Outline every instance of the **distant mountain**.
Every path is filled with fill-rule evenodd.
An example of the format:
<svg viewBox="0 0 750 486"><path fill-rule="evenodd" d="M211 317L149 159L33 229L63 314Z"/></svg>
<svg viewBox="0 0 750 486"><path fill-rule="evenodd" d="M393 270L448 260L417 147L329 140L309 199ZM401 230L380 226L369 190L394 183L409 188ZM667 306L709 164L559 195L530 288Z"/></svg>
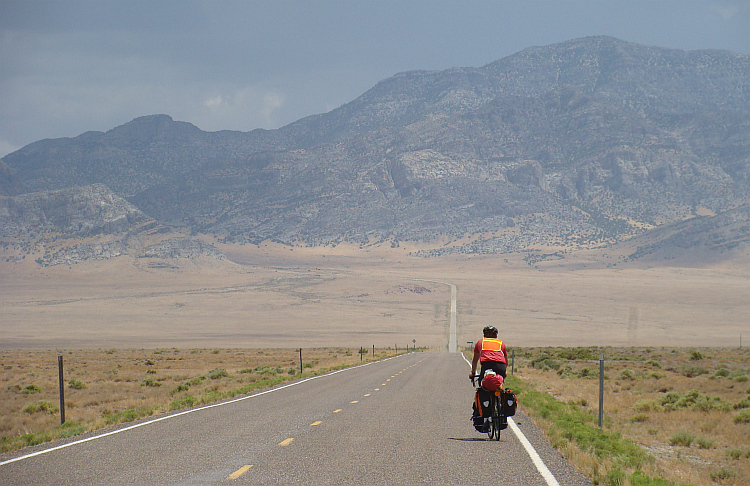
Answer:
<svg viewBox="0 0 750 486"><path fill-rule="evenodd" d="M308 117L277 130L205 132L164 115L142 117L107 132L89 132L72 139L41 140L5 157L6 170L0 165L0 194L55 190L82 184L104 184L154 220L185 225L195 233L215 234L229 242L259 242L265 239L314 245L350 241L365 243L408 240L473 237L471 244L445 246L427 254L522 251L543 245L576 248L606 245L703 214L746 211L750 200L750 57L722 51L684 51L639 45L608 37L589 37L543 47L532 47L483 67L401 73L381 82L355 100L328 113ZM748 238L739 234L739 244L748 245Z"/></svg>
<svg viewBox="0 0 750 486"><path fill-rule="evenodd" d="M102 184L88 186L76 186L59 190L29 193L11 197L0 196L0 240L7 259L16 260L32 253L40 254L36 261L41 265L48 266L77 263L86 260L103 260L126 254L139 258L154 259L208 257L216 259L226 259L224 255L211 245L198 239L177 233L153 220Z"/></svg>

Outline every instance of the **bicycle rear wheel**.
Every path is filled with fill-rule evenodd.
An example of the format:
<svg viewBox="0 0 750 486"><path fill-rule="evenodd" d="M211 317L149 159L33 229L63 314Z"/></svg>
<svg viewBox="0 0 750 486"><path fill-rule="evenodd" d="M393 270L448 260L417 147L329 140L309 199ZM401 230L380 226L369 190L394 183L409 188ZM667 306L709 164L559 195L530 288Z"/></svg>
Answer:
<svg viewBox="0 0 750 486"><path fill-rule="evenodd" d="M492 418L491 429L493 432L494 437L490 435L490 439L498 441L500 440L501 425L502 409L501 411L502 403L500 397L494 396L492 407Z"/></svg>

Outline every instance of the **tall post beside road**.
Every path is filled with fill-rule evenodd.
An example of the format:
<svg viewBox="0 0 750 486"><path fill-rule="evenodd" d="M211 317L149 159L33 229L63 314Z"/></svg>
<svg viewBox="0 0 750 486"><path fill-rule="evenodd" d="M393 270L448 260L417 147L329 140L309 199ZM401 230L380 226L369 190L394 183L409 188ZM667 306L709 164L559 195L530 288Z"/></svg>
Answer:
<svg viewBox="0 0 750 486"><path fill-rule="evenodd" d="M64 389L63 364L63 356L58 356L59 381L60 410L61 414L61 424L65 424L65 412Z"/></svg>
<svg viewBox="0 0 750 486"><path fill-rule="evenodd" d="M599 430L603 429L602 428L602 424L604 417L604 355L600 353L599 358Z"/></svg>
<svg viewBox="0 0 750 486"><path fill-rule="evenodd" d="M515 350L513 347L511 350L511 374L514 375L514 371L515 355Z"/></svg>
<svg viewBox="0 0 750 486"><path fill-rule="evenodd" d="M303 372L302 352L302 348L300 348L299 351L300 370L300 374L304 373Z"/></svg>

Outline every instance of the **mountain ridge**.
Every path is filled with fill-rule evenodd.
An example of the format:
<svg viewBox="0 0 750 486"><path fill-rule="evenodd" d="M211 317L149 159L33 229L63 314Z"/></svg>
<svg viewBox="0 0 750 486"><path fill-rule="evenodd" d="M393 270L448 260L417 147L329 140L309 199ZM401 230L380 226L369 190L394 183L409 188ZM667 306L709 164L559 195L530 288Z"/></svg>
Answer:
<svg viewBox="0 0 750 486"><path fill-rule="evenodd" d="M399 73L380 82L357 98L328 113L309 116L276 130L204 132L191 124L160 115L141 117L106 132L88 132L76 138L38 141L4 158L14 184L0 177L0 194L15 195L23 191L58 190L74 184L105 184L155 220L185 225L194 233L212 234L229 243L256 243L269 239L289 244L328 245L348 240L364 244L411 240L430 241L496 234L482 244L496 252L518 251L539 246L587 248L614 244L657 227L696 217L702 210L716 214L747 207L750 196L750 56L718 51L685 51L640 45L602 36L576 39L549 46L531 47L481 67ZM478 251L471 245L452 249L458 253Z"/></svg>

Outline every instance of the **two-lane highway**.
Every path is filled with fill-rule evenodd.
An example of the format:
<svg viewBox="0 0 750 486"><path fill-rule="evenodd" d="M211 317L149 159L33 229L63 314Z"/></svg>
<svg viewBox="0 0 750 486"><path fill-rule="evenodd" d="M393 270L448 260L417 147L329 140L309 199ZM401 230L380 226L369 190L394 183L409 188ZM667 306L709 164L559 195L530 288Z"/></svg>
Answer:
<svg viewBox="0 0 750 486"><path fill-rule="evenodd" d="M4 455L0 460L0 485L49 484L64 485L99 484L186 485L209 484L467 484L568 485L589 484L553 451L531 423L519 414L515 420L554 478L546 480L510 427L496 443L473 430L470 419L473 389L466 378L467 364L459 353L413 353L409 354L328 374L212 406L104 432L84 440L74 439L55 449L28 457L28 450Z"/></svg>

